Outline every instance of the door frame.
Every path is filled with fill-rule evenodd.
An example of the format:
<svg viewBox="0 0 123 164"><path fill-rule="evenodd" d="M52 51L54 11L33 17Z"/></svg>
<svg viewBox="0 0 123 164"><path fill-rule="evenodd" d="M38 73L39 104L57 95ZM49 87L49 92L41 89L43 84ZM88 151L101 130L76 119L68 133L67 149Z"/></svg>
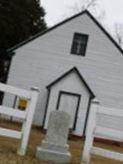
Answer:
<svg viewBox="0 0 123 164"><path fill-rule="evenodd" d="M69 92L65 91L61 90L63 91L59 91L58 99L57 100L57 104L56 102L57 106L56 104L56 110L60 109L59 108L61 96L64 94L65 95L76 96L78 99L77 105L75 110L77 111L75 111L74 122L72 130L76 130L76 127L78 115L79 108L81 99L81 95L77 93Z"/></svg>

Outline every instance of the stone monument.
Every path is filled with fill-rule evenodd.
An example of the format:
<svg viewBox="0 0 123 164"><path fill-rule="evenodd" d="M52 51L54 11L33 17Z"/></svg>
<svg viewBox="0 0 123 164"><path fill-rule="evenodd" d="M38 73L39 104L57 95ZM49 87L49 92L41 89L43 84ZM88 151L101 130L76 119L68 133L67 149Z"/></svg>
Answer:
<svg viewBox="0 0 123 164"><path fill-rule="evenodd" d="M62 111L52 111L50 115L48 124L48 128L47 132L46 137L42 142L41 146L37 148L36 157L39 159L52 161L55 163L60 163L65 164L70 162L71 156L71 155L68 149L69 149L69 145L68 147L67 142L69 130L70 117L66 112Z"/></svg>

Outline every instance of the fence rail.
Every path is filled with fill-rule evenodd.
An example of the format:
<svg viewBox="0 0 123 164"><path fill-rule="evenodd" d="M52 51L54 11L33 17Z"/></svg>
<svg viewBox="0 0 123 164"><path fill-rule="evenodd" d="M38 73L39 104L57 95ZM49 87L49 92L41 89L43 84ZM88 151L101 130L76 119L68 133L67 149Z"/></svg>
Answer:
<svg viewBox="0 0 123 164"><path fill-rule="evenodd" d="M13 108L8 107L0 105L0 113L6 115L16 117L22 119L26 119L26 113L27 112L23 111L17 109L16 110L14 109L13 111Z"/></svg>
<svg viewBox="0 0 123 164"><path fill-rule="evenodd" d="M111 151L97 147L94 147L93 145L94 137L99 137L104 139L108 139L118 141L123 141L123 131L114 128L110 128L102 126L97 124L96 118L98 114L102 114L102 115L118 117L123 117L123 110L119 109L115 109L103 107L99 105L100 104L96 102L91 104L90 112L88 122L86 135L86 139L85 141L83 153L82 160L82 164L89 164L90 162L91 153L92 154L97 155L113 159L118 160L123 162L123 154L121 153Z"/></svg>
<svg viewBox="0 0 123 164"><path fill-rule="evenodd" d="M29 137L32 123L37 101L38 95L39 92L37 88L33 88L29 91L8 85L7 85L0 83L0 91L10 93L15 95L16 96L23 97L27 99L28 99L28 104L26 110L23 111L4 106L5 105L0 105L0 114L15 117L21 119L22 119L22 127L21 131L13 130L2 128L0 128L0 136L4 136L14 138L21 139L21 143L19 148L18 149L17 153L20 155L25 155L27 147Z"/></svg>
<svg viewBox="0 0 123 164"><path fill-rule="evenodd" d="M24 97L30 99L31 97L31 93L30 95L31 92L26 90L15 87L1 83L0 84L0 91L13 94L15 95Z"/></svg>
<svg viewBox="0 0 123 164"><path fill-rule="evenodd" d="M20 132L16 130L11 130L3 128L0 128L0 136L4 136L12 138L21 139L22 135L22 132Z"/></svg>
<svg viewBox="0 0 123 164"><path fill-rule="evenodd" d="M94 147L93 147L91 151L91 154L96 155L97 155L108 158L117 160L122 161L123 161L123 154L116 152L110 151L102 148Z"/></svg>

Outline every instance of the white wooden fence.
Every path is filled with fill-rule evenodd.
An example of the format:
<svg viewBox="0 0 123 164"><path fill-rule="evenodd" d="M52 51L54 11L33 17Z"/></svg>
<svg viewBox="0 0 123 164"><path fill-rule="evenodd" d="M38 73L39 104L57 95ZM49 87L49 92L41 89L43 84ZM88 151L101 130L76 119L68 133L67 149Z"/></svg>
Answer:
<svg viewBox="0 0 123 164"><path fill-rule="evenodd" d="M94 137L98 137L100 138L113 140L118 141L122 141L123 143L123 131L112 128L109 128L101 126L97 124L96 119L97 115L100 114L108 116L112 116L121 118L122 117L123 119L123 110L117 109L113 109L102 107L100 108L99 104L96 102L91 104L90 112L88 122L86 134L86 138L85 142L84 147L82 158L82 164L89 164L90 162L91 153L92 154L102 156L108 158L117 160L122 161L123 161L123 154L116 152L111 151L97 147L94 147L93 145Z"/></svg>
<svg viewBox="0 0 123 164"><path fill-rule="evenodd" d="M21 143L18 149L17 153L20 155L25 155L27 146L30 133L32 123L33 119L33 117L35 109L38 96L38 89L34 88L33 88L29 91L27 91L23 89L21 89L11 86L0 83L0 91L10 93L20 97L24 97L24 98L28 99L28 103L27 107L25 111L20 111L22 110L15 109L1 105L0 108L0 114L6 114L4 115L15 117L23 120L22 125L22 130L20 131L12 130L0 127L0 136L13 137L11 138L21 139Z"/></svg>

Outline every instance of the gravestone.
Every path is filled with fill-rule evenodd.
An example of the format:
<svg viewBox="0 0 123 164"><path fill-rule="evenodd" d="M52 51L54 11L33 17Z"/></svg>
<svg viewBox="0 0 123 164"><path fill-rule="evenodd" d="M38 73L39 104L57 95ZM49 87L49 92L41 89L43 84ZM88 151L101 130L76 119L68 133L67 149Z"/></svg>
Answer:
<svg viewBox="0 0 123 164"><path fill-rule="evenodd" d="M70 162L71 156L71 155L68 149L69 149L69 146L67 144L68 135L69 131L70 117L66 112L62 111L52 111L50 115L48 124L48 128L47 132L46 137L42 142L41 146L37 148L36 156L38 159L54 161L52 162L56 163L60 163L65 164Z"/></svg>

